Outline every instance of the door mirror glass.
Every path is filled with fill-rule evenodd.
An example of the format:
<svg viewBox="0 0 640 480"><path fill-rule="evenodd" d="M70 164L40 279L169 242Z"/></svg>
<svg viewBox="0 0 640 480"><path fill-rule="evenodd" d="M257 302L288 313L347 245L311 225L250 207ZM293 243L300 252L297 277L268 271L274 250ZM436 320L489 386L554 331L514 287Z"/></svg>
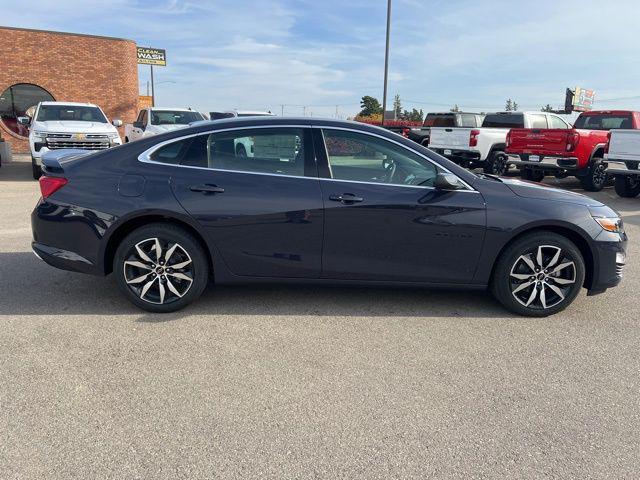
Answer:
<svg viewBox="0 0 640 480"><path fill-rule="evenodd" d="M457 190L466 189L465 185L461 182L459 178L453 174L449 173L438 173L436 177L434 185L436 189L441 190Z"/></svg>
<svg viewBox="0 0 640 480"><path fill-rule="evenodd" d="M113 119L112 124L113 126L117 127L121 127L123 123L121 119Z"/></svg>
<svg viewBox="0 0 640 480"><path fill-rule="evenodd" d="M30 124L31 123L31 119L29 117L25 116L21 116L17 118L19 124L22 125L26 126Z"/></svg>

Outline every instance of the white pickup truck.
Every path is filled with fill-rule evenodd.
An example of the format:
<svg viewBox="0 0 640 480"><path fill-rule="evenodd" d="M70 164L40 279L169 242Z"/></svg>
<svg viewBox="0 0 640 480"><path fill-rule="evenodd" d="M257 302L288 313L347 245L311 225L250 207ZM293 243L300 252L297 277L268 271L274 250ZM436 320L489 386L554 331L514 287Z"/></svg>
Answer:
<svg viewBox="0 0 640 480"><path fill-rule="evenodd" d="M50 150L67 149L102 150L121 144L121 139L116 128L122 125L121 119L114 119L111 125L101 108L94 104L70 102L48 102L39 102L32 117L18 117L19 123L29 127L29 143L32 161L33 178L38 179L41 175L41 168L42 156Z"/></svg>
<svg viewBox="0 0 640 480"><path fill-rule="evenodd" d="M125 143L165 132L188 127L190 123L206 119L201 113L189 109L150 107L140 111L136 121L131 124L125 124Z"/></svg>
<svg viewBox="0 0 640 480"><path fill-rule="evenodd" d="M562 121L569 129L569 125L556 115L543 112L499 112L486 115L480 128L465 128L431 127L428 148L467 168L482 167L485 173L501 175L507 171L508 165L505 151L507 134L511 128L545 129L554 122Z"/></svg>
<svg viewBox="0 0 640 480"><path fill-rule="evenodd" d="M617 129L610 131L608 143L605 149L604 160L607 166L606 172L614 177L615 181L615 191L619 196L629 198L637 197L640 193L640 130L636 129Z"/></svg>

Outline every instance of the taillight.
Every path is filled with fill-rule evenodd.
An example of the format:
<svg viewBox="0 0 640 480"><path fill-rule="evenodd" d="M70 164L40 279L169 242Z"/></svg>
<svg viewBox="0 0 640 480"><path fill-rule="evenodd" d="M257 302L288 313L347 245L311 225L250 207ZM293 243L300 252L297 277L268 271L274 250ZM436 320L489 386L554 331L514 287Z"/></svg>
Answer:
<svg viewBox="0 0 640 480"><path fill-rule="evenodd" d="M403 137L408 138L410 130L410 128L403 128L402 131L402 136L405 136Z"/></svg>
<svg viewBox="0 0 640 480"><path fill-rule="evenodd" d="M39 183L42 195L43 198L47 198L68 183L68 179L61 177L51 177L43 176L39 178Z"/></svg>
<svg viewBox="0 0 640 480"><path fill-rule="evenodd" d="M607 134L607 141L604 149L604 153L607 154L609 153L609 149L611 137L611 132L610 130Z"/></svg>
<svg viewBox="0 0 640 480"><path fill-rule="evenodd" d="M471 130L470 133L469 146L472 147L473 147L477 146L478 142L478 140L477 138L480 133L480 131L478 130Z"/></svg>
<svg viewBox="0 0 640 480"><path fill-rule="evenodd" d="M566 148L566 151L569 152L573 151L576 147L578 143L580 136L578 132L574 131L568 133Z"/></svg>
<svg viewBox="0 0 640 480"><path fill-rule="evenodd" d="M506 138L506 142L505 148L508 148L510 146L511 140L511 130L508 131Z"/></svg>

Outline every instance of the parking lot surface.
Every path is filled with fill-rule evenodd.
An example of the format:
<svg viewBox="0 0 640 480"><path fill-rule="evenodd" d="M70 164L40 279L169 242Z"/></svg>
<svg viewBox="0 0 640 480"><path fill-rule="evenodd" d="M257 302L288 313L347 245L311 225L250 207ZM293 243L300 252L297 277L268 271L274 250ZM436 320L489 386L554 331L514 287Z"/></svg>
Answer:
<svg viewBox="0 0 640 480"><path fill-rule="evenodd" d="M631 241L623 285L591 299L583 293L565 312L547 319L516 318L507 313L488 294L371 288L243 287L210 288L198 303L176 314L156 315L137 310L121 296L112 278L97 278L61 271L46 265L31 253L30 213L40 194L28 161L15 161L0 168L0 478L632 478L640 472L640 336L638 307L640 287L640 199L619 199L610 187L594 196L622 212ZM552 180L546 182L578 190L577 180Z"/></svg>

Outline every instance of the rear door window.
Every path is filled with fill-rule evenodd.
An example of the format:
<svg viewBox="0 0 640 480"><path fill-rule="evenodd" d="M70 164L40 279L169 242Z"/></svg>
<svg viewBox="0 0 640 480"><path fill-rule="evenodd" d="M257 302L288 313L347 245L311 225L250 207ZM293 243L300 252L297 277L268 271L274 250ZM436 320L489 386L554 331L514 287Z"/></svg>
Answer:
<svg viewBox="0 0 640 480"><path fill-rule="evenodd" d="M461 127L477 127L477 125L476 120L477 116L473 114L462 114L460 115L461 119Z"/></svg>
<svg viewBox="0 0 640 480"><path fill-rule="evenodd" d="M482 126L484 128L524 128L524 118L523 114L488 114L484 119Z"/></svg>
<svg viewBox="0 0 640 480"><path fill-rule="evenodd" d="M456 127L455 114L427 114L424 124L425 127Z"/></svg>
<svg viewBox="0 0 640 480"><path fill-rule="evenodd" d="M561 118L554 115L550 115L549 118L550 124L550 128L555 129L567 129L571 127L563 120Z"/></svg>
<svg viewBox="0 0 640 480"><path fill-rule="evenodd" d="M631 115L627 115L613 114L609 115L605 114L600 114L596 115L580 115L575 123L574 128L581 129L600 130L623 129L633 129L633 124Z"/></svg>

